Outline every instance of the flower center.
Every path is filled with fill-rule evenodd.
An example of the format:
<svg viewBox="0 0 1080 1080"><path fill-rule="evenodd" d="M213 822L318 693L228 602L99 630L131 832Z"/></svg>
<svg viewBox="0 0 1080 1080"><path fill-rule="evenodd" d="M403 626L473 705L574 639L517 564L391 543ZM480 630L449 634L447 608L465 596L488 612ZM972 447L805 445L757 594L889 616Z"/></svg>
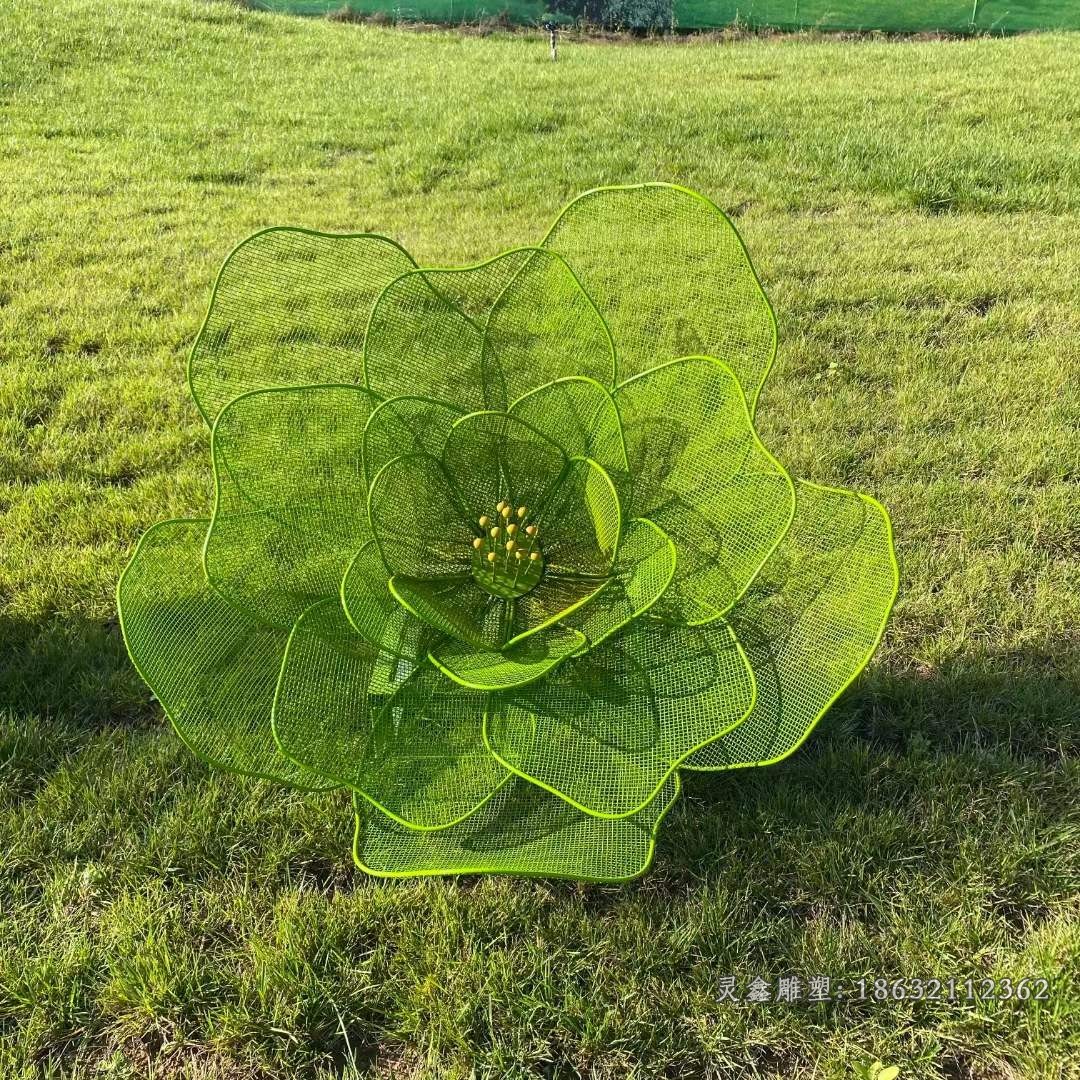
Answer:
<svg viewBox="0 0 1080 1080"><path fill-rule="evenodd" d="M514 510L511 504L505 500L499 502L494 515L483 515L477 521L482 534L472 541L473 552L472 569L475 580L490 593L504 599L512 599L527 594L538 582L542 574L544 563L539 543L539 526L529 520L527 507L521 506Z"/></svg>

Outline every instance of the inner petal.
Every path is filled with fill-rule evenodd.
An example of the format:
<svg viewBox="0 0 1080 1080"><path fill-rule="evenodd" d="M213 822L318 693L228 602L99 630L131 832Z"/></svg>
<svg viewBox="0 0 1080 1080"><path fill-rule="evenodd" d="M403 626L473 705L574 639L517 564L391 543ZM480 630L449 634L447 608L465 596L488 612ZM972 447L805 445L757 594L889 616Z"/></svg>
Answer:
<svg viewBox="0 0 1080 1080"><path fill-rule="evenodd" d="M523 504L535 513L541 512L567 467L567 458L561 448L528 423L500 412L476 412L463 417L453 425L443 451L443 466L464 507L471 507L477 515L492 514L498 502L509 501L515 508Z"/></svg>
<svg viewBox="0 0 1080 1080"><path fill-rule="evenodd" d="M565 576L607 577L615 560L621 537L622 511L618 494L610 478L603 468L590 459L573 458L544 510L541 526L546 539L545 560L552 571Z"/></svg>
<svg viewBox="0 0 1080 1080"><path fill-rule="evenodd" d="M455 491L439 460L429 455L412 453L394 459L382 468L372 483L368 500L369 517L383 563L390 573L429 579L467 575L471 562L469 544L474 535L464 510L458 503Z"/></svg>

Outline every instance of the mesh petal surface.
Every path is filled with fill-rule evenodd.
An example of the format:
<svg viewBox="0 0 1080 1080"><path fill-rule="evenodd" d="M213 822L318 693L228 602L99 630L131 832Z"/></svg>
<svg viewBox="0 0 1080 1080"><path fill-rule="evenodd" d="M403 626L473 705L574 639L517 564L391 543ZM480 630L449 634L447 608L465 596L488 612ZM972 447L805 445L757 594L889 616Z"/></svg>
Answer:
<svg viewBox="0 0 1080 1080"><path fill-rule="evenodd" d="M617 637L578 660L569 661L545 679L489 704L485 732L490 748L508 768L563 797L583 811L607 817L632 815L649 801L679 763L705 743L734 727L749 713L754 701L754 678L744 655L727 625L675 628L641 619Z"/></svg>
<svg viewBox="0 0 1080 1080"><path fill-rule="evenodd" d="M314 601L338 594L342 576L354 554L371 536L366 514L360 441L374 403L367 391L358 387L327 386L256 391L233 400L221 413L213 429L212 452L216 485L215 508L205 552L206 575L217 590L253 615L287 630Z"/></svg>
<svg viewBox="0 0 1080 1080"><path fill-rule="evenodd" d="M494 513L496 505L504 498L542 513L566 469L567 457L557 445L526 422L502 412L479 412L464 417L455 424L449 434L441 458L447 474L474 521L486 513Z"/></svg>
<svg viewBox="0 0 1080 1080"><path fill-rule="evenodd" d="M505 605L480 588L471 576L428 579L396 575L390 580L391 591L400 604L431 627L462 642L483 650L498 650L505 641Z"/></svg>
<svg viewBox="0 0 1080 1080"><path fill-rule="evenodd" d="M575 577L562 577L555 574L544 575L535 588L514 603L507 632L508 636L507 644L524 639L558 622L579 627L585 613L615 584L611 578Z"/></svg>
<svg viewBox="0 0 1080 1080"><path fill-rule="evenodd" d="M556 253L534 248L513 250L477 266L455 269L422 269L402 276L384 291L374 308L368 329L365 356L367 385L385 397L418 394L472 409L501 409L532 388L566 375L586 375L610 386L614 382L615 364L613 344L607 325L569 267Z"/></svg>
<svg viewBox="0 0 1080 1080"><path fill-rule="evenodd" d="M507 400L512 401L541 384L570 375L586 376L610 387L615 383L616 357L610 331L588 294L584 292L572 271L562 259L549 251L533 250L492 306L486 325L486 343L502 372Z"/></svg>
<svg viewBox="0 0 1080 1080"><path fill-rule="evenodd" d="M649 370L621 385L614 395L622 416L630 467L629 514L651 519L674 540L678 565L672 587L653 612L677 622L699 623L719 616L737 599L788 528L794 508L794 488L788 475L757 439L740 386L731 370L709 357L686 357Z"/></svg>
<svg viewBox="0 0 1080 1080"><path fill-rule="evenodd" d="M407 453L425 453L439 458L453 425L466 411L448 404L421 397L400 397L383 401L371 414L364 433L363 454L366 479L369 485L382 467L395 458Z"/></svg>
<svg viewBox="0 0 1080 1080"><path fill-rule="evenodd" d="M695 354L719 357L733 368L751 407L775 355L777 325L737 231L715 205L696 193L663 183L602 189L583 194L562 212L543 244L564 257L606 321L615 341L619 380L624 380L669 359Z"/></svg>
<svg viewBox="0 0 1080 1080"><path fill-rule="evenodd" d="M253 619L229 603L206 582L199 556L209 523L205 520L176 520L158 524L144 534L118 585L118 606L125 643L136 668L158 698L181 738L193 751L212 765L309 789L335 787L334 781L293 764L277 752L270 734L270 709L288 635Z"/></svg>
<svg viewBox="0 0 1080 1080"><path fill-rule="evenodd" d="M583 634L571 628L557 624L524 638L500 652L482 650L451 639L435 647L430 654L431 660L448 678L470 689L495 692L508 690L540 679L569 657L581 652L587 643Z"/></svg>
<svg viewBox="0 0 1080 1080"><path fill-rule="evenodd" d="M509 774L484 748L481 736L484 697L453 686L427 666L410 672L406 664L385 665L378 654L354 632L335 601L323 601L305 612L290 635L274 706L274 733L283 751L293 759L358 791L384 812L415 828L442 828L469 815L505 782Z"/></svg>
<svg viewBox="0 0 1080 1080"><path fill-rule="evenodd" d="M636 815L618 820L604 820L577 810L564 801L516 777L478 811L459 825L433 832L407 829L357 800L357 817L354 853L357 864L368 873L385 877L408 877L455 874L498 873L604 882L627 881L642 874L652 861L659 823L678 795L677 775L672 775L652 801Z"/></svg>
<svg viewBox="0 0 1080 1080"><path fill-rule="evenodd" d="M551 498L542 508L537 518L546 562L553 574L607 577L615 557L622 531L622 509L617 491L609 475L594 460L578 458L571 461Z"/></svg>
<svg viewBox="0 0 1080 1080"><path fill-rule="evenodd" d="M898 574L889 519L880 503L857 493L798 482L797 511L791 530L748 592L728 616L753 666L758 688L755 709L742 725L697 753L686 763L691 768L718 769L775 762L797 749L826 710L866 665L879 641L897 592Z"/></svg>
<svg viewBox="0 0 1080 1080"><path fill-rule="evenodd" d="M567 456L591 458L608 471L626 471L628 466L620 416L609 389L592 379L580 377L567 377L536 388L515 401L509 409L510 414L527 422L561 447Z"/></svg>
<svg viewBox="0 0 1080 1080"><path fill-rule="evenodd" d="M506 400L501 375L484 343L484 326L446 296L444 278L460 272L417 271L403 276L386 289L377 302L368 327L365 366L367 386L382 396L420 395L456 404L468 410L502 407ZM485 285L472 276L479 289Z"/></svg>
<svg viewBox="0 0 1080 1080"><path fill-rule="evenodd" d="M387 573L375 542L371 539L360 549L348 565L341 586L342 607L352 627L368 642L381 651L397 658L417 662L424 657L434 641L431 627L398 603L388 586Z"/></svg>
<svg viewBox="0 0 1080 1080"><path fill-rule="evenodd" d="M472 565L472 542L477 532L470 523L472 515L462 503L441 462L427 454L408 454L394 459L381 469L370 487L368 506L371 527L388 573L431 578L470 574Z"/></svg>
<svg viewBox="0 0 1080 1080"><path fill-rule="evenodd" d="M592 649L621 630L650 609L665 593L673 580L676 564L676 549L670 538L657 526L646 519L636 519L629 524L619 550L618 558L604 589L595 602L579 608L568 616L568 622L584 633Z"/></svg>
<svg viewBox="0 0 1080 1080"><path fill-rule="evenodd" d="M267 387L322 383L362 383L366 323L373 304L388 283L415 266L412 260L396 243L376 235L333 235L292 228L274 228L258 233L241 243L226 260L215 286L208 314L191 354L188 374L194 399L210 425L227 403L242 393Z"/></svg>

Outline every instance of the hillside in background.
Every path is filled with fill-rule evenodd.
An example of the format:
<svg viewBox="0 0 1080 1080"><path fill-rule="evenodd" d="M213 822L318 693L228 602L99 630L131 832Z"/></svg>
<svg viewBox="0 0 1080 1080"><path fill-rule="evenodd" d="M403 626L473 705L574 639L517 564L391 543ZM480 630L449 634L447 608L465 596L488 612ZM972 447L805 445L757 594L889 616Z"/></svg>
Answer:
<svg viewBox="0 0 1080 1080"><path fill-rule="evenodd" d="M448 24L477 22L502 17L523 25L537 25L552 17L567 19L585 17L590 22L626 29L712 29L736 26L790 30L917 32L965 34L976 33L1009 34L1035 30L1080 29L1080 0L907 0L901 4L890 0L550 0L405 0L399 3L388 0L248 0L253 7L303 14L352 13Z"/></svg>

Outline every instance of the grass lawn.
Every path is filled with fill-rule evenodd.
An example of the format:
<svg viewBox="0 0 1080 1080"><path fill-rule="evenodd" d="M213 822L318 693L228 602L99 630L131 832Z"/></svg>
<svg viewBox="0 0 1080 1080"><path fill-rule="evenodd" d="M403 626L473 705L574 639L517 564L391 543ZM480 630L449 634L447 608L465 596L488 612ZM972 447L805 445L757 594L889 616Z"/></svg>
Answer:
<svg viewBox="0 0 1080 1080"><path fill-rule="evenodd" d="M901 42L785 38L624 46L567 42L552 65L542 37L412 32L258 14L202 0L21 0L0 10L0 1077L294 1078L343 1076L846 1077L875 1056L915 1077L979 1080L1080 1077L1080 118L1080 37ZM184 365L221 259L240 238L269 223L389 233L426 263L468 262L538 237L567 198L599 183L670 179L704 191L735 216L780 318L781 352L757 413L764 440L799 476L873 493L892 509L902 568L901 598L880 654L800 751L776 768L689 778L647 878L621 888L494 878L377 883L351 867L349 801L342 793L312 799L207 771L170 731L122 651L112 593L140 532L161 518L205 514L209 505L208 437L185 386ZM719 977L865 977L1047 977L1050 1000L737 1005L716 1000Z"/></svg>
<svg viewBox="0 0 1080 1080"><path fill-rule="evenodd" d="M877 29L892 32L927 31L1009 33L1034 29L1080 29L1080 0L904 0L903 4L884 0L673 0L674 24L682 30L741 25L864 31ZM450 23L490 19L506 12L516 23L536 25L553 6L542 0L240 0L252 8L308 14L381 12L399 18L415 18Z"/></svg>

